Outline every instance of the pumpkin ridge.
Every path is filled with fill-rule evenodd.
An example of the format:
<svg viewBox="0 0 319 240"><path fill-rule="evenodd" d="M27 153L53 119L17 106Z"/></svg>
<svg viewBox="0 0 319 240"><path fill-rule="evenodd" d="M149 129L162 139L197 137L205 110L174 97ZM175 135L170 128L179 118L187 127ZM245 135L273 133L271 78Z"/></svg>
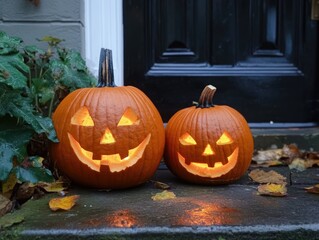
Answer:
<svg viewBox="0 0 319 240"><path fill-rule="evenodd" d="M138 109L140 111L147 112L146 115L151 118L151 120L155 122L157 126L157 124L162 124L160 123L156 123L158 118L160 118L162 117L158 114L155 114L158 116L154 116L155 112L156 113L155 108L154 106L148 103L152 103L146 95L142 95L138 92L142 91L132 86L128 86L130 87L130 91L127 91L137 103ZM141 175L146 168L146 171L150 170L149 169L147 162L143 162L143 166L140 169L140 173ZM159 139L156 139L152 138L152 140L156 145L160 144ZM151 151L150 155L154 155L154 151L158 152L159 151L156 147L156 149L151 149ZM141 109L141 104L147 102L148 104ZM157 128L152 130L156 130L156 135L160 134L159 128L158 130ZM144 134L146 133L146 129L144 126ZM161 144L164 145L164 144L165 143Z"/></svg>

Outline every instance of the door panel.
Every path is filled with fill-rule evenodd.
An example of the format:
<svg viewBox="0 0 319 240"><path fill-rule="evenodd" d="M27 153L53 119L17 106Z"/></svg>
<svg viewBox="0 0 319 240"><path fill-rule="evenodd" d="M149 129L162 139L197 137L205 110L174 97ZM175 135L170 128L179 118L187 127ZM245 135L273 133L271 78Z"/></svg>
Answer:
<svg viewBox="0 0 319 240"><path fill-rule="evenodd" d="M310 19L311 4L309 0L159 0L130 0L124 2L124 84L137 86L147 94L158 108L164 120L167 121L177 110L191 105L193 101L197 101L201 90L208 84L212 84L218 88L214 104L226 104L239 110L249 122L260 123L273 121L283 123L291 122L300 123L310 123L318 121L318 91L315 90L318 85L318 49L317 45L318 31L318 23Z"/></svg>

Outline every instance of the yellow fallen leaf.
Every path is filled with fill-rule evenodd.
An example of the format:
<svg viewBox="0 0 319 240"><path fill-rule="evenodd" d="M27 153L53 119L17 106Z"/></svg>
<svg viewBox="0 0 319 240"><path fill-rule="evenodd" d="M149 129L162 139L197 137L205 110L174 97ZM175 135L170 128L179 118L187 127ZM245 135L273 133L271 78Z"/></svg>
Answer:
<svg viewBox="0 0 319 240"><path fill-rule="evenodd" d="M14 187L18 181L15 174L11 173L8 178L7 180L2 183L2 193L7 193L12 190L13 190Z"/></svg>
<svg viewBox="0 0 319 240"><path fill-rule="evenodd" d="M256 169L254 170L253 170L248 174L251 179L255 182L260 183L271 183L282 184L286 184L287 179L284 176L273 170L269 171L259 170L261 169Z"/></svg>
<svg viewBox="0 0 319 240"><path fill-rule="evenodd" d="M56 181L56 182L49 183L45 182L42 182L38 183L38 186L42 188L47 192L57 192L57 193L65 190L67 187L63 186L65 185L64 182L60 181Z"/></svg>
<svg viewBox="0 0 319 240"><path fill-rule="evenodd" d="M77 195L71 195L73 196L69 196L60 198L54 198L49 201L49 206L52 211L63 210L69 210L74 206L76 202L79 198L81 196Z"/></svg>
<svg viewBox="0 0 319 240"><path fill-rule="evenodd" d="M153 197L152 195L152 199L155 201L158 201L172 199L176 198L176 195L171 191L169 191L165 190L161 192L156 194Z"/></svg>
<svg viewBox="0 0 319 240"><path fill-rule="evenodd" d="M268 184L263 184L259 186L258 187L258 194L261 195L274 196L278 197L282 197L287 195L287 189L285 185L283 184L275 184L272 183Z"/></svg>

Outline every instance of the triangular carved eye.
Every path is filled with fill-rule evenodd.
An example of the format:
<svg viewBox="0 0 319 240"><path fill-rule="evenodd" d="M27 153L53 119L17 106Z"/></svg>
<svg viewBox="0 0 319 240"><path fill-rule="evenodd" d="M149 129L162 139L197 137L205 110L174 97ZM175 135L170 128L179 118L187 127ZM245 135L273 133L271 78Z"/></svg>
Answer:
<svg viewBox="0 0 319 240"><path fill-rule="evenodd" d="M125 111L119 122L117 126L123 126L138 125L140 121L136 113L129 107L125 110Z"/></svg>
<svg viewBox="0 0 319 240"><path fill-rule="evenodd" d="M224 132L221 137L220 137L216 143L218 145L224 145L233 143L233 139L232 138L228 132Z"/></svg>
<svg viewBox="0 0 319 240"><path fill-rule="evenodd" d="M71 119L71 124L75 125L84 126L94 126L94 123L92 117L91 117L89 112L87 108L88 107L83 106L77 111Z"/></svg>
<svg viewBox="0 0 319 240"><path fill-rule="evenodd" d="M185 133L181 136L180 136L179 140L182 145L194 145L198 144L196 142L190 134L186 132L187 133Z"/></svg>

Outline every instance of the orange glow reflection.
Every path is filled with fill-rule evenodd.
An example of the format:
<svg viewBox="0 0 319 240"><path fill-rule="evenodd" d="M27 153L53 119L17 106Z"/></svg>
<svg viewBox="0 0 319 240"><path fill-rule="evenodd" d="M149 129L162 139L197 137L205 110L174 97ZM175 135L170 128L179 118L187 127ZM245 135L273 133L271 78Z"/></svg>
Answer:
<svg viewBox="0 0 319 240"><path fill-rule="evenodd" d="M232 224L236 224L236 220L232 217L229 216L234 214L237 210L230 208L224 206L218 203L214 203L206 202L201 200L193 199L188 199L188 202L195 205L194 208L185 210L183 215L177 220L177 225L196 226L208 226L215 225Z"/></svg>
<svg viewBox="0 0 319 240"><path fill-rule="evenodd" d="M119 210L114 212L109 216L106 217L106 220L107 224L113 227L122 227L124 228L137 226L138 222L137 218L131 211L127 209L122 209L124 210Z"/></svg>

